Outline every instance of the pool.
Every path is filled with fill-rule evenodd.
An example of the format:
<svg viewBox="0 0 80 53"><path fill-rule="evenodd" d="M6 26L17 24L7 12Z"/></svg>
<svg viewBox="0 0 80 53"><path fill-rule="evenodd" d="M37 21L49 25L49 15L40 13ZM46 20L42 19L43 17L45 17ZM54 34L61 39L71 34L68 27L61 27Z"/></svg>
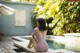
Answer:
<svg viewBox="0 0 80 53"><path fill-rule="evenodd" d="M63 44L59 43L58 43L54 41L47 40L47 41L49 48L54 50L57 49L64 49L65 47ZM30 40L32 38L30 37L21 37L24 39Z"/></svg>
<svg viewBox="0 0 80 53"><path fill-rule="evenodd" d="M52 41L47 41L49 48L54 50L57 49L65 49L65 46L63 44Z"/></svg>
<svg viewBox="0 0 80 53"><path fill-rule="evenodd" d="M56 49L67 49L68 50L76 51L80 53L80 38L76 38L76 40L73 40L74 38L72 37L67 38L65 37L66 39L63 39L63 38L59 39L60 40L62 41L62 40L65 40L66 43L64 44L57 42L53 40L47 40L47 42L50 49L56 50ZM22 39L27 39L27 40L30 40L31 39L31 37L21 37ZM56 39L55 37L54 39ZM67 39L67 42L66 42ZM58 40L58 39L57 39Z"/></svg>
<svg viewBox="0 0 80 53"><path fill-rule="evenodd" d="M47 37L47 42L50 49L55 50L60 49L64 49L74 51L80 53L80 37L61 37L55 36L57 37ZM23 39L30 40L31 38L31 36L25 36L27 37L22 36L20 37L12 37L15 39L19 40L20 42L24 41L20 39Z"/></svg>

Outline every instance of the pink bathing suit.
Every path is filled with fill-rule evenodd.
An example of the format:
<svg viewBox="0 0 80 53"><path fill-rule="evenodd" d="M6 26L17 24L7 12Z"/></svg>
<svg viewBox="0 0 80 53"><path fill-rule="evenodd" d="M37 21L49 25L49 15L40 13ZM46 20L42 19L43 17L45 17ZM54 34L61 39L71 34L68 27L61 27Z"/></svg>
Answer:
<svg viewBox="0 0 80 53"><path fill-rule="evenodd" d="M36 36L36 37L38 41L38 43L36 43L36 46L39 51L40 52L44 52L48 51L48 45L45 38L44 39L43 35L39 35L41 34L37 31L35 32L33 32L33 36ZM36 34L37 35L35 35L35 34Z"/></svg>

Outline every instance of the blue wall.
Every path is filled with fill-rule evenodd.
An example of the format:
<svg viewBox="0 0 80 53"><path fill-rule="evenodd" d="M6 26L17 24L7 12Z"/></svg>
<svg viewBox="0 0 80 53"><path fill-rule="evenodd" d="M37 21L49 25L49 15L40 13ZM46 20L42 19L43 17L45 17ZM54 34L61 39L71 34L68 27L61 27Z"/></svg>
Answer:
<svg viewBox="0 0 80 53"><path fill-rule="evenodd" d="M31 35L33 29L31 21L31 16L35 6L35 4L27 4L19 3L5 2L0 2L1 3L6 5L15 9L26 10L26 26L15 26L15 14L7 16L0 16L0 33L3 33L7 36L11 36L18 35L16 36L21 35Z"/></svg>

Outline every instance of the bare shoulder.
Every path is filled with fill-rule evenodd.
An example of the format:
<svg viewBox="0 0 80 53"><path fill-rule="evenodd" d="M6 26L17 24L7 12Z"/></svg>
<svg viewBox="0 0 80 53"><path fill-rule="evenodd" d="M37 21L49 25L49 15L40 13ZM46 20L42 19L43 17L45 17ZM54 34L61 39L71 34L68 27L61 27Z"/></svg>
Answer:
<svg viewBox="0 0 80 53"><path fill-rule="evenodd" d="M37 26L35 29L34 27L34 31L38 31L38 30Z"/></svg>
<svg viewBox="0 0 80 53"><path fill-rule="evenodd" d="M34 28L33 32L31 33L34 35L38 35L39 33L38 28Z"/></svg>
<svg viewBox="0 0 80 53"><path fill-rule="evenodd" d="M37 27L36 28L35 27L33 31L36 32L39 30Z"/></svg>

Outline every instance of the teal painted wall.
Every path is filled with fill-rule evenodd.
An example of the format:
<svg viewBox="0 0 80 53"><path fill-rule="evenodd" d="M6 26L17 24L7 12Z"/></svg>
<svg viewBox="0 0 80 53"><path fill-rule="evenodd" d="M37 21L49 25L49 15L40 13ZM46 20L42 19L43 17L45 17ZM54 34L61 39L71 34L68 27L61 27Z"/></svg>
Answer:
<svg viewBox="0 0 80 53"><path fill-rule="evenodd" d="M35 6L35 4L27 4L19 3L5 2L0 2L1 3L6 5L15 9L26 10L26 26L15 26L15 12L13 15L5 16L0 16L0 33L3 33L7 36L14 36L18 35L16 36L21 35L31 35L33 29L31 21L31 16Z"/></svg>

